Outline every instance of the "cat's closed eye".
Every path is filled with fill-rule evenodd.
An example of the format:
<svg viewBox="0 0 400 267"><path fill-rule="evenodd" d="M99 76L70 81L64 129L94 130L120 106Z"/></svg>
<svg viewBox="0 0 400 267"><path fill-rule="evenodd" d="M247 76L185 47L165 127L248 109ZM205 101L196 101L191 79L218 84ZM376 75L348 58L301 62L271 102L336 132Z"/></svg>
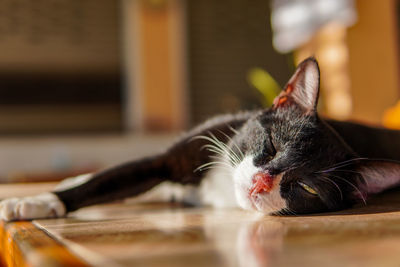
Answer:
<svg viewBox="0 0 400 267"><path fill-rule="evenodd" d="M270 161L273 160L277 152L271 136L269 133L269 137L267 142L263 149L263 151L254 158L254 164L257 166L261 166L266 164Z"/></svg>
<svg viewBox="0 0 400 267"><path fill-rule="evenodd" d="M270 147L270 155L272 158L276 155L277 151L273 141L273 139L271 135L269 135Z"/></svg>
<svg viewBox="0 0 400 267"><path fill-rule="evenodd" d="M262 153L254 158L254 164L257 166L261 166L265 165L269 162L274 159L275 154L267 153L269 154Z"/></svg>
<svg viewBox="0 0 400 267"><path fill-rule="evenodd" d="M300 182L297 182L304 190L313 195L318 195L317 191L308 185L304 183Z"/></svg>

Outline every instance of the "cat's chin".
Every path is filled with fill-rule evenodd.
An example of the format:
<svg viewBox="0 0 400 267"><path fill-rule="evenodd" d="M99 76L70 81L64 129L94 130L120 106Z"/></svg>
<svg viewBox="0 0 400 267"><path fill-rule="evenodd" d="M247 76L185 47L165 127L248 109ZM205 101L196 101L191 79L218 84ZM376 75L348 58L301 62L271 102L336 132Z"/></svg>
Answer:
<svg viewBox="0 0 400 267"><path fill-rule="evenodd" d="M264 214L273 214L285 209L287 206L286 207L286 202L279 194L279 192L273 192L269 193L260 193L254 196L250 196L251 208L254 210Z"/></svg>

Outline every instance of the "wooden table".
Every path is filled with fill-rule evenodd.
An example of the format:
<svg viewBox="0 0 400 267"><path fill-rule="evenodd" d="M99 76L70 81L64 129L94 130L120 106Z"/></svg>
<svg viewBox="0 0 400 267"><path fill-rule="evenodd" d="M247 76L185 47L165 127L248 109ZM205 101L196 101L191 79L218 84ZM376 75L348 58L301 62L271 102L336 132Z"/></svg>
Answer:
<svg viewBox="0 0 400 267"><path fill-rule="evenodd" d="M155 204L139 205L122 203L97 206L83 209L71 214L66 218L23 222L1 223L0 232L1 249L3 261L12 266L156 266L350 266L400 266L400 192L392 192L370 201L369 206L336 213L308 216L261 216L257 214L240 210L215 210L207 208L185 208L178 205ZM41 185L22 185L14 187L15 193L20 195L30 191L35 187L38 192ZM51 185L45 183L42 188L47 190ZM0 196L4 187L0 186Z"/></svg>

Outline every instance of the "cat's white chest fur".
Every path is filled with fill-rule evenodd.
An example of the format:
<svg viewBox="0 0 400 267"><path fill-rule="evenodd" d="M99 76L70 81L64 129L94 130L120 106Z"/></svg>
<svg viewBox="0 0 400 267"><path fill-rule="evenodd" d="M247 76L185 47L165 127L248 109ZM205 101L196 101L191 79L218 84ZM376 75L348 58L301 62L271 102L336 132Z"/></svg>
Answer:
<svg viewBox="0 0 400 267"><path fill-rule="evenodd" d="M199 193L202 204L209 205L220 208L227 207L238 207L234 191L233 170L226 166L221 164L222 165L218 165L209 171L203 179L199 187Z"/></svg>
<svg viewBox="0 0 400 267"><path fill-rule="evenodd" d="M234 191L233 168L229 168L224 162L215 166L210 170L206 174L198 186L188 185L183 185L176 183L168 182L164 182L145 193L130 200L130 201L135 202L161 201L169 201L173 200L199 206L202 205L207 205L220 208L229 207L238 207Z"/></svg>

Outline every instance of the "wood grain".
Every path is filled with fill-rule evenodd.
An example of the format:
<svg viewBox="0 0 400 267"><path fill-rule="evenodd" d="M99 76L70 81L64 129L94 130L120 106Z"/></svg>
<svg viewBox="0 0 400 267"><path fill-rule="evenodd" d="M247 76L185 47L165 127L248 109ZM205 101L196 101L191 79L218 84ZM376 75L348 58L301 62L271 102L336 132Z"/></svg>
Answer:
<svg viewBox="0 0 400 267"><path fill-rule="evenodd" d="M0 222L0 250L2 253L3 260L7 266L83 266L89 266L85 262L75 256L61 244L49 236L43 231L34 226L31 222L16 222L8 223Z"/></svg>
<svg viewBox="0 0 400 267"><path fill-rule="evenodd" d="M31 222L0 223L0 249L7 266L85 266L85 262L94 266L255 266L397 266L400 260L400 191L392 191L378 197L370 199L367 206L361 205L348 210L323 214L283 216L268 216L236 209L187 208L177 204L154 203L148 204L116 203L85 208L72 213L66 218L39 220ZM28 191L25 185L23 191Z"/></svg>

